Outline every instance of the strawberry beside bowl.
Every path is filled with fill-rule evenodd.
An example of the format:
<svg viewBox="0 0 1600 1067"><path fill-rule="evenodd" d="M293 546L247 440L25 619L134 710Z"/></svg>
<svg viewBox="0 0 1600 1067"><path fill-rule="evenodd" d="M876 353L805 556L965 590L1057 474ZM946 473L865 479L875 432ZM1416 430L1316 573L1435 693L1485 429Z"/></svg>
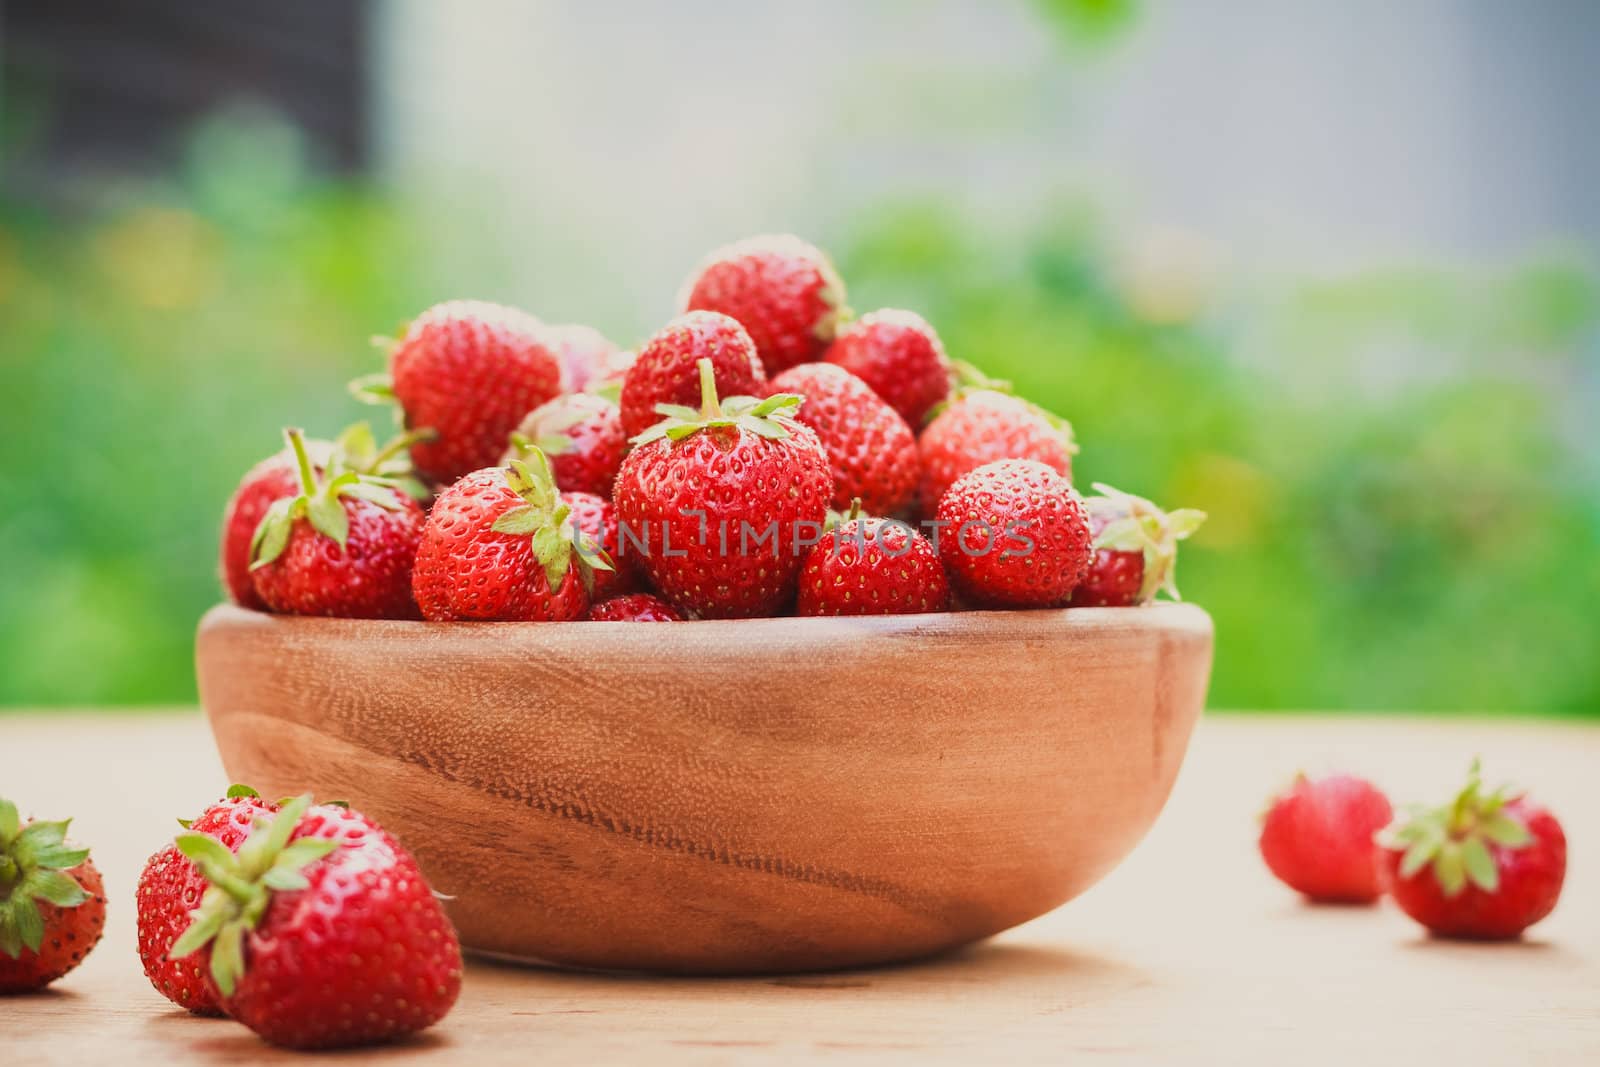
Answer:
<svg viewBox="0 0 1600 1067"><path fill-rule="evenodd" d="M1142 838L1166 801L1205 698L1213 648L1211 619L1192 604L1144 607L671 624L448 624L279 617L222 605L202 620L196 649L200 693L227 773L272 795L304 792L355 802L411 848L471 950L576 967L704 974L800 971L892 962L931 954L984 938L1047 912L1096 883Z"/></svg>

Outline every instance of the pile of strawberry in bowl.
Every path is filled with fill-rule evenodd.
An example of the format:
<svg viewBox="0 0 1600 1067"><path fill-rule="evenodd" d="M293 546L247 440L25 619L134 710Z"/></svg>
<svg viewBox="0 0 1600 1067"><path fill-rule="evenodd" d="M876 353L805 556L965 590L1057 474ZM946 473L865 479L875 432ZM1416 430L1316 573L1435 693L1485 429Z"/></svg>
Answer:
<svg viewBox="0 0 1600 1067"><path fill-rule="evenodd" d="M394 406L401 430L383 447L363 422L329 443L287 429L288 447L250 470L227 506L220 550L224 584L237 605L283 614L441 621L652 621L1134 605L1171 593L1177 546L1205 517L1191 508L1166 513L1146 499L1103 486L1081 497L1070 479L1076 446L1068 423L948 355L931 325L912 311L884 309L854 317L841 280L823 252L794 236L747 239L713 253L685 286L682 311L633 353L581 325L550 326L521 310L479 301L444 302L421 313L388 348L388 371L351 384L359 399Z"/></svg>

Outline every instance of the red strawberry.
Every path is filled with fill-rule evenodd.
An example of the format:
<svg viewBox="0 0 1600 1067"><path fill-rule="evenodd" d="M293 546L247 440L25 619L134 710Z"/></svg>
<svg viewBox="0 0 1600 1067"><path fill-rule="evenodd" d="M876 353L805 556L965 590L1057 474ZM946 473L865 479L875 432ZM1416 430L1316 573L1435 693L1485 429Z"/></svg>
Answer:
<svg viewBox="0 0 1600 1067"><path fill-rule="evenodd" d="M1313 900L1323 902L1372 903L1381 894L1374 837L1392 818L1392 807L1383 793L1365 779L1340 773L1313 781L1300 773L1285 792L1274 797L1262 821L1259 848L1270 870L1284 883Z"/></svg>
<svg viewBox="0 0 1600 1067"><path fill-rule="evenodd" d="M151 984L173 1003L199 1015L217 1016L223 1014L207 976L193 959L175 960L167 957L172 945L189 925L189 913L199 906L208 884L198 869L171 844L149 858L141 875L136 893L139 955ZM254 790L236 785L229 789L226 797L206 809L198 818L184 824L186 829L212 836L234 853L250 833L256 814L277 811L277 805L262 800Z"/></svg>
<svg viewBox="0 0 1600 1067"><path fill-rule="evenodd" d="M949 588L943 567L931 544L910 526L896 521L861 516L858 500L845 520L812 549L801 572L797 610L800 616L881 615L945 611L949 605Z"/></svg>
<svg viewBox="0 0 1600 1067"><path fill-rule="evenodd" d="M57 822L22 821L15 804L0 797L0 994L38 990L75 969L100 940L105 920L106 903L102 878L85 849L73 848L64 841L70 819Z"/></svg>
<svg viewBox="0 0 1600 1067"><path fill-rule="evenodd" d="M610 499L615 478L628 445L617 404L593 394L571 393L553 399L528 414L511 438L512 444L500 462L504 463L524 457L528 445L536 445L549 457L556 483L561 490L589 493Z"/></svg>
<svg viewBox="0 0 1600 1067"><path fill-rule="evenodd" d="M864 381L915 429L922 426L930 411L949 397L954 372L942 344L932 327L913 311L886 309L872 312L843 328L825 356L828 362L842 366Z"/></svg>
<svg viewBox="0 0 1600 1067"><path fill-rule="evenodd" d="M354 618L414 618L418 615L410 593L410 571L425 517L419 505L389 479L346 472L325 481L314 472L299 429L285 431L298 461L301 487L298 495L273 502L253 537L251 573L256 593L270 610L283 613Z"/></svg>
<svg viewBox="0 0 1600 1067"><path fill-rule="evenodd" d="M568 621L583 618L590 602L583 573L585 567L603 570L611 565L578 529L569 506L557 492L545 457L534 447L526 461L514 461L505 468L488 468L469 474L441 493L430 513L422 535L413 576L413 590L422 613L428 620Z"/></svg>
<svg viewBox="0 0 1600 1067"><path fill-rule="evenodd" d="M923 429L918 441L922 464L921 503L924 515L932 515L948 487L961 476L982 465L1001 459L1027 459L1042 463L1071 481L1071 456L1077 451L1070 425L1033 404L999 390L982 388L962 392Z"/></svg>
<svg viewBox="0 0 1600 1067"><path fill-rule="evenodd" d="M1510 940L1549 914L1556 905L1564 881L1567 848L1564 831L1555 816L1523 795L1502 788L1486 794L1481 789L1478 764L1474 761L1466 787L1442 808L1417 807L1382 837L1381 864L1387 887L1401 909L1437 936L1479 940Z"/></svg>
<svg viewBox="0 0 1600 1067"><path fill-rule="evenodd" d="M661 420L658 405L693 405L700 397L697 362L709 358L714 368L717 388L722 395L762 395L766 377L750 336L737 321L715 312L696 311L678 317L648 340L625 377L619 397L623 427L630 437L644 432Z"/></svg>
<svg viewBox="0 0 1600 1067"><path fill-rule="evenodd" d="M612 375L619 360L628 355L598 331L589 326L578 324L565 324L544 327L547 345L558 355L565 370L567 389L576 392L589 387L591 383L605 380Z"/></svg>
<svg viewBox="0 0 1600 1067"><path fill-rule="evenodd" d="M1067 479L1043 463L1030 460L1003 460L982 466L956 480L938 505L936 530L942 540L935 543L956 591L974 605L992 607L1042 607L1062 605L1087 572L1093 551L1083 503Z"/></svg>
<svg viewBox="0 0 1600 1067"><path fill-rule="evenodd" d="M1175 568L1179 541L1190 537L1206 518L1205 513L1194 509L1180 509L1168 514L1146 499L1121 492L1102 483L1093 484L1099 495L1085 499L1096 551L1087 577L1074 591L1069 605L1075 607L1105 606L1116 607L1151 603L1162 590L1174 599L1180 599L1175 582Z"/></svg>
<svg viewBox="0 0 1600 1067"><path fill-rule="evenodd" d="M687 311L702 310L720 312L740 321L753 339L767 374L772 376L800 363L819 360L835 336L840 321L849 316L843 283L824 253L791 234L750 238L713 252L689 283L684 305Z"/></svg>
<svg viewBox="0 0 1600 1067"><path fill-rule="evenodd" d="M455 301L434 306L415 319L391 350L389 373L358 380L351 387L358 397L369 402L399 402L408 428L433 430L433 436L412 446L411 452L418 473L435 482L450 482L471 471L493 464L505 449L508 436L527 413L565 390L565 373L559 356L552 350L546 328L531 315L516 309L479 301Z"/></svg>
<svg viewBox="0 0 1600 1067"><path fill-rule="evenodd" d="M193 832L178 835L176 847L196 864L211 884L170 955L179 960L193 953L209 975L223 1010L267 1040L291 1048L335 1048L377 1043L425 1029L442 1019L456 1001L463 976L458 936L410 854L391 835L360 813L331 805L312 805L309 795L290 801L276 814L261 814L236 854L211 835Z"/></svg>
<svg viewBox="0 0 1600 1067"><path fill-rule="evenodd" d="M827 459L813 431L792 419L800 398L782 394L759 401L749 397L733 398L725 408L718 399L711 360L699 361L703 403L700 413L682 407L638 439L618 475L615 499L625 536L621 552L630 555L632 538L644 546L636 561L658 591L680 608L711 618L777 615L793 602L803 549L820 537L833 487Z"/></svg>
<svg viewBox="0 0 1600 1067"><path fill-rule="evenodd" d="M590 621L615 622L684 622L684 617L669 604L652 595L644 593L634 593L610 598L592 605L589 615Z"/></svg>
<svg viewBox="0 0 1600 1067"><path fill-rule="evenodd" d="M843 511L856 498L867 512L879 515L903 514L915 499L920 471L915 437L902 418L858 378L841 368L821 362L793 367L770 381L768 392L798 394L806 399L794 417L815 431L828 455L834 478L833 506Z"/></svg>
<svg viewBox="0 0 1600 1067"><path fill-rule="evenodd" d="M562 492L559 500L570 509L571 519L578 532L587 538L587 544L603 553L614 569L594 568L588 577L590 602L604 600L631 591L637 582L634 559L620 556L620 527L615 508L610 500L589 493Z"/></svg>
<svg viewBox="0 0 1600 1067"><path fill-rule="evenodd" d="M225 590L232 601L244 608L264 610L266 605L256 593L250 574L251 544L256 531L271 505L278 500L295 497L300 491L298 468L292 451L286 449L258 463L246 473L227 504L223 517L220 556L220 571ZM306 441L307 449L318 469L324 468L332 446L328 441Z"/></svg>

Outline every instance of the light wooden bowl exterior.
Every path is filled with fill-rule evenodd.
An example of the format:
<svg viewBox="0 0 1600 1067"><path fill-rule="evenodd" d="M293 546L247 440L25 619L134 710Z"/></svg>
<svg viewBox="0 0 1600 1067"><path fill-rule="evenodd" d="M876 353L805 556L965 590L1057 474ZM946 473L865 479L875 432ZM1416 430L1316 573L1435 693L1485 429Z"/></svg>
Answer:
<svg viewBox="0 0 1600 1067"><path fill-rule="evenodd" d="M685 973L783 972L880 963L922 956L983 938L1049 911L1100 879L1145 834L1168 796L1205 697L1213 646L1210 617L1192 605L1140 608L673 624L438 624L273 617L222 605L202 620L197 645L199 688L228 775L273 795L303 792L348 800L390 829L415 853L471 949L571 966Z"/></svg>

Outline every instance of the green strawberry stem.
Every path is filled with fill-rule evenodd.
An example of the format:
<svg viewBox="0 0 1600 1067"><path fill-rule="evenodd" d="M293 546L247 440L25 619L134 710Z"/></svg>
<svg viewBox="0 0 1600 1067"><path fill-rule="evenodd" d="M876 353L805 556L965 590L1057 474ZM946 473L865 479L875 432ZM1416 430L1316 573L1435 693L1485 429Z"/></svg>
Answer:
<svg viewBox="0 0 1600 1067"><path fill-rule="evenodd" d="M861 497L853 497L850 508L844 519L845 522L857 520L861 514Z"/></svg>
<svg viewBox="0 0 1600 1067"><path fill-rule="evenodd" d="M295 454L302 493L309 498L319 490L314 469L308 454L302 428L289 427L283 430L289 446Z"/></svg>
<svg viewBox="0 0 1600 1067"><path fill-rule="evenodd" d="M707 420L722 420L725 416L718 397L713 362L708 358L702 358L697 361L702 398L702 415Z"/></svg>
<svg viewBox="0 0 1600 1067"><path fill-rule="evenodd" d="M415 444L432 440L438 435L430 427L405 432L397 436L376 453L367 464L367 473L377 473L383 465L395 458Z"/></svg>

